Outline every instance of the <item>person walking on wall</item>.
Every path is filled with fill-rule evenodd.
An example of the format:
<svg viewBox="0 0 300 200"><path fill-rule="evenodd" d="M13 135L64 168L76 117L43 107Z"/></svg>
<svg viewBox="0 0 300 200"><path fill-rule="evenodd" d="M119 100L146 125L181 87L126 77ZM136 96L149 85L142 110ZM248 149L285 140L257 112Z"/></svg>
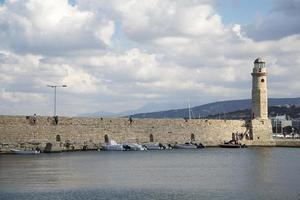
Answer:
<svg viewBox="0 0 300 200"><path fill-rule="evenodd" d="M36 123L37 117L35 113L32 117L32 122L34 126Z"/></svg>
<svg viewBox="0 0 300 200"><path fill-rule="evenodd" d="M134 122L133 121L132 117L129 117L129 121L130 125Z"/></svg>
<svg viewBox="0 0 300 200"><path fill-rule="evenodd" d="M58 123L58 116L56 116L58 115L54 116L54 121L56 126Z"/></svg>

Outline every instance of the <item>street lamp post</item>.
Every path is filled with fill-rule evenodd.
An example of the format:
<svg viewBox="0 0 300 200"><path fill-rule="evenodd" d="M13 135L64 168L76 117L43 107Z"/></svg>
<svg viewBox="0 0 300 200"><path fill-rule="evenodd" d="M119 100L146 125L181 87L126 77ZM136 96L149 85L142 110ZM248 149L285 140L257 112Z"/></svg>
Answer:
<svg viewBox="0 0 300 200"><path fill-rule="evenodd" d="M55 88L54 89L54 118L56 115L56 88L59 87L67 87L67 85L47 85L47 87Z"/></svg>

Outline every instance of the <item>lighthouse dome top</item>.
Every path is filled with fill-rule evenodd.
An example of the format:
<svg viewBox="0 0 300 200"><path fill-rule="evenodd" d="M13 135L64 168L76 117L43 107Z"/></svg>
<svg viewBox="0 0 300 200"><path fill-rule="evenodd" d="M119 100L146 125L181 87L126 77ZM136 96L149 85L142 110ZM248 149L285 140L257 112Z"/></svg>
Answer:
<svg viewBox="0 0 300 200"><path fill-rule="evenodd" d="M254 61L253 73L258 74L263 73L267 73L267 70L265 66L265 61L261 58L260 57L258 58Z"/></svg>
<svg viewBox="0 0 300 200"><path fill-rule="evenodd" d="M258 72L266 72L265 63L265 61L260 57L256 59L255 58L253 72L257 73Z"/></svg>
<svg viewBox="0 0 300 200"><path fill-rule="evenodd" d="M259 57L255 59L254 63L265 63L265 61L260 57Z"/></svg>

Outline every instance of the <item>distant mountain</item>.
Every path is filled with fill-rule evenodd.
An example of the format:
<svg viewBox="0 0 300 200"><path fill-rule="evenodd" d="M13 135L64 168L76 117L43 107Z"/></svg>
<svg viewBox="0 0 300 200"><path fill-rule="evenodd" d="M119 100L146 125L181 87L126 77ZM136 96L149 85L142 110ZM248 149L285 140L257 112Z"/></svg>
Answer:
<svg viewBox="0 0 300 200"><path fill-rule="evenodd" d="M109 117L114 117L119 115L117 113L102 111L96 111L98 112L90 113L86 113L78 115L80 117L104 117L102 116Z"/></svg>
<svg viewBox="0 0 300 200"><path fill-rule="evenodd" d="M269 113L269 117L274 117L278 115L278 116L285 115L290 118L295 119L300 118L300 105L284 105L282 106L272 106L268 108ZM249 119L251 110L249 109L242 109L244 110L240 110L223 114L224 113L220 114L212 115L207 116L207 118L212 119L219 119L217 118L224 119Z"/></svg>
<svg viewBox="0 0 300 200"><path fill-rule="evenodd" d="M198 106L191 108L191 112L192 118L201 118L206 117L210 115L215 115L221 113L227 113L245 109L250 109L251 104L251 100L249 99L246 99L242 100L235 100L216 102ZM142 113L131 115L134 118L188 118L189 116L189 111L188 107L183 109L175 109L171 110L154 112L146 113ZM268 100L269 106L273 106L294 105L300 105L300 98L269 98Z"/></svg>
<svg viewBox="0 0 300 200"><path fill-rule="evenodd" d="M185 107L177 103L172 102L172 104L168 103L170 102L166 102L164 103L153 103L147 104L138 109L134 110L130 110L122 112L116 112L99 111L91 113L86 113L78 115L78 116L83 117L119 117L133 115L136 113L143 113L150 112L154 112L166 109L171 109L175 107Z"/></svg>

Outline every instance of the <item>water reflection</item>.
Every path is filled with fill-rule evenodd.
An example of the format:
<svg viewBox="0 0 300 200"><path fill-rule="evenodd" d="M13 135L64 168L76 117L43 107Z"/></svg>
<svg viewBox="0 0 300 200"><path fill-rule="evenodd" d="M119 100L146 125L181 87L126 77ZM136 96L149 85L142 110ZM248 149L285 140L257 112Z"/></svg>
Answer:
<svg viewBox="0 0 300 200"><path fill-rule="evenodd" d="M299 156L300 149L278 148L221 149L217 148L209 148L201 150L148 151L144 152L80 152L56 154L43 154L35 156L0 155L0 196L12 194L10 191L17 195L16 190L20 193L29 191L38 197L40 193L51 195L69 192L79 198L82 192L95 195L99 193L105 193L107 198L114 198L116 193L122 196L133 192L141 198L151 197L152 192L161 193L162 196L170 193L184 196L184 198L201 196L222 198L226 195L232 198L238 198L241 194L245 199L288 197L292 198L298 195L299 180L300 176L297 172L300 166Z"/></svg>

